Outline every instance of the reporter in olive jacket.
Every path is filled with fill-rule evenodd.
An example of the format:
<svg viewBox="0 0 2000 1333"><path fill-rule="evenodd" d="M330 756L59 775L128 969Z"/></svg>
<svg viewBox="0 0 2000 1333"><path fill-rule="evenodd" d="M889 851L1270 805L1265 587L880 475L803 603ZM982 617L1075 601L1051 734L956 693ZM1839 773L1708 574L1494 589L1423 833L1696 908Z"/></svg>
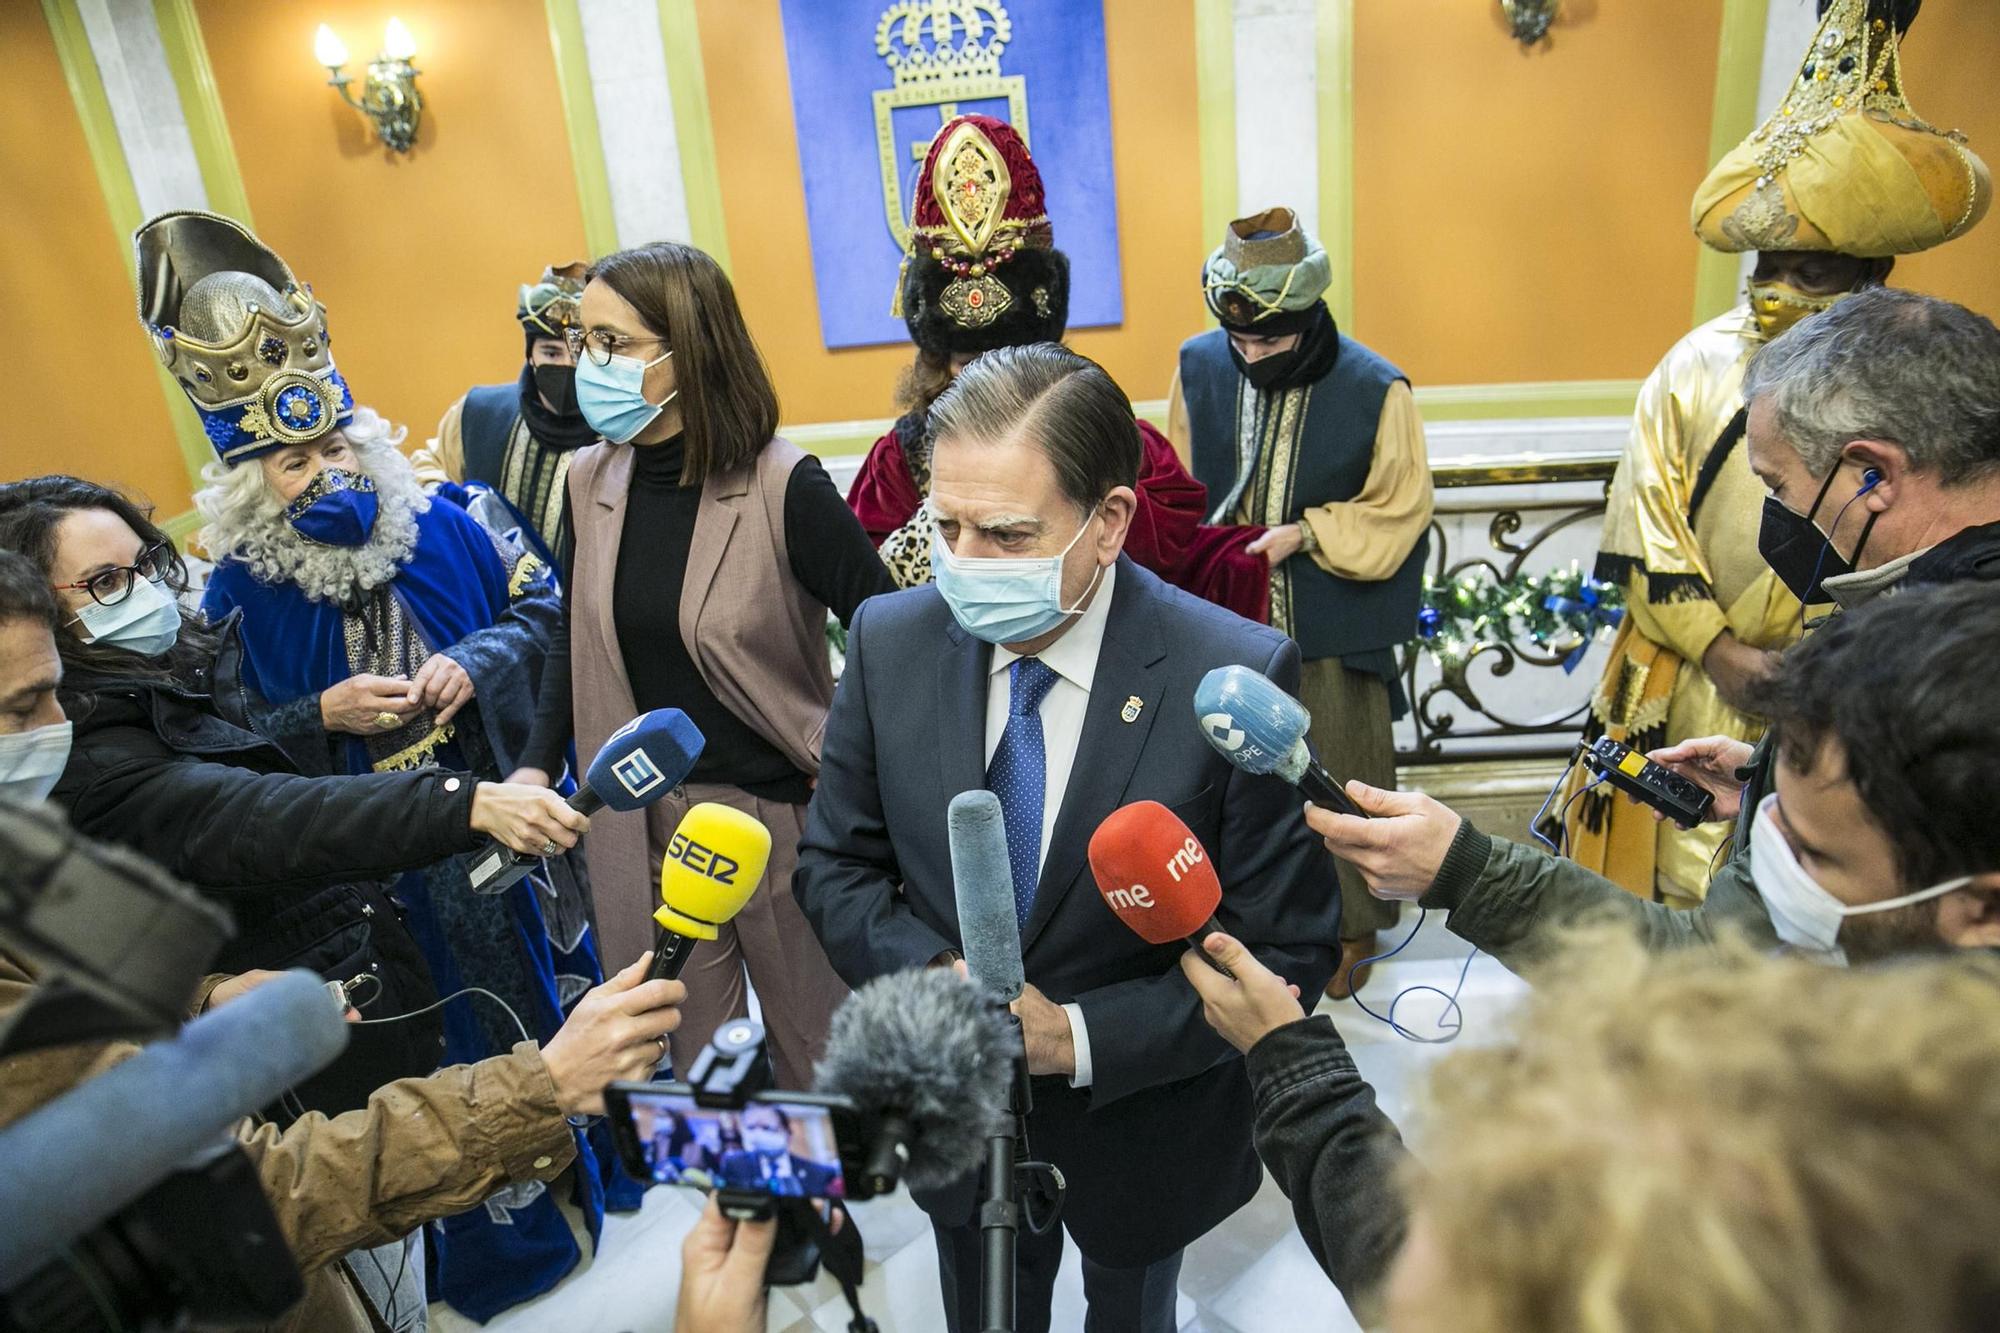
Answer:
<svg viewBox="0 0 2000 1333"><path fill-rule="evenodd" d="M650 954L583 997L545 1049L524 1041L507 1054L382 1086L362 1108L330 1118L312 1112L285 1129L244 1120L236 1136L253 1164L306 1285L303 1301L274 1327L282 1333L368 1333L379 1328L341 1258L355 1250L387 1244L431 1221L473 1207L510 1183L554 1180L574 1158L575 1137L566 1116L603 1113L602 1089L613 1080L648 1077L661 1056L663 1037L678 1025L682 983L644 980ZM133 1044L114 1042L73 1044L0 1060L0 1128L137 1052ZM0 1022L28 1000L38 977L30 962L0 950ZM277 973L207 977L191 1006L196 1013Z"/></svg>

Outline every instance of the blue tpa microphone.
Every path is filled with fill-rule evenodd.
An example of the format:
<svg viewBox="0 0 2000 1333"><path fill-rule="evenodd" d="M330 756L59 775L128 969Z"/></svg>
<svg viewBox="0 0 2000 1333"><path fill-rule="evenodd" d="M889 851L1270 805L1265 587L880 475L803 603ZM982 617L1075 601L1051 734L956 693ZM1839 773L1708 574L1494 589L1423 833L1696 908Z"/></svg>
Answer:
<svg viewBox="0 0 2000 1333"><path fill-rule="evenodd" d="M614 811L634 811L646 807L682 783L693 768L706 742L700 731L680 709L666 707L643 714L612 733L591 762L576 792L567 800L571 808L587 817L606 807ZM520 854L492 839L476 856L469 878L475 892L494 895L522 879L541 858Z"/></svg>
<svg viewBox="0 0 2000 1333"><path fill-rule="evenodd" d="M1305 739L1312 719L1306 708L1263 675L1239 664L1208 671L1193 694L1197 722L1209 744L1235 767L1254 774L1277 776L1298 788L1314 804L1356 817L1368 817L1314 759Z"/></svg>

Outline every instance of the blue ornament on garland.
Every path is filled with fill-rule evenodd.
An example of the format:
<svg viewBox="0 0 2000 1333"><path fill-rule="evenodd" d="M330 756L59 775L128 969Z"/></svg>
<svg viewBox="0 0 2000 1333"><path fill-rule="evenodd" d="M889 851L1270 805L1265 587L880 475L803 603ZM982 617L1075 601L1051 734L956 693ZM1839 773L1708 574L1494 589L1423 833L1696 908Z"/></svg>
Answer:
<svg viewBox="0 0 2000 1333"><path fill-rule="evenodd" d="M1418 616L1418 634L1421 639L1428 641L1436 638L1440 630L1443 617L1438 608L1431 606L1425 606L1420 609Z"/></svg>

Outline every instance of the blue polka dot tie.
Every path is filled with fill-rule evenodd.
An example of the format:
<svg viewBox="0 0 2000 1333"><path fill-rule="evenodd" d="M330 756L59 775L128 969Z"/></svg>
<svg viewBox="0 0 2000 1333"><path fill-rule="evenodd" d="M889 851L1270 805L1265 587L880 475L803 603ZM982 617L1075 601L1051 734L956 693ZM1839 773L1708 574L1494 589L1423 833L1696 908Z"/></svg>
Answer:
<svg viewBox="0 0 2000 1333"><path fill-rule="evenodd" d="M1008 719L987 771L987 784L1001 802L1018 923L1024 924L1034 901L1038 880L1046 778L1044 731L1039 708L1058 678L1057 672L1035 657L1018 658L1010 667L1010 695Z"/></svg>

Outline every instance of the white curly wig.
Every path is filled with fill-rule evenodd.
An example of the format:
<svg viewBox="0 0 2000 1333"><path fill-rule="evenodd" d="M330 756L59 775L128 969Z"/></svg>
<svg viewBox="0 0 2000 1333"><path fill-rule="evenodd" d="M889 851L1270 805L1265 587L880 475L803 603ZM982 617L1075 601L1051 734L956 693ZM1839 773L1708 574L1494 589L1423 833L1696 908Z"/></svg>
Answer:
<svg viewBox="0 0 2000 1333"><path fill-rule="evenodd" d="M213 461L202 470L205 486L193 499L207 522L200 537L212 560L241 560L262 582L295 584L310 600L345 603L392 580L415 547L418 535L416 516L430 505L399 447L407 433L366 406L356 406L351 423L339 430L354 451L358 469L374 480L378 493L378 515L368 541L357 548L314 543L297 532L284 517L286 503L269 483L256 459L234 464Z"/></svg>

